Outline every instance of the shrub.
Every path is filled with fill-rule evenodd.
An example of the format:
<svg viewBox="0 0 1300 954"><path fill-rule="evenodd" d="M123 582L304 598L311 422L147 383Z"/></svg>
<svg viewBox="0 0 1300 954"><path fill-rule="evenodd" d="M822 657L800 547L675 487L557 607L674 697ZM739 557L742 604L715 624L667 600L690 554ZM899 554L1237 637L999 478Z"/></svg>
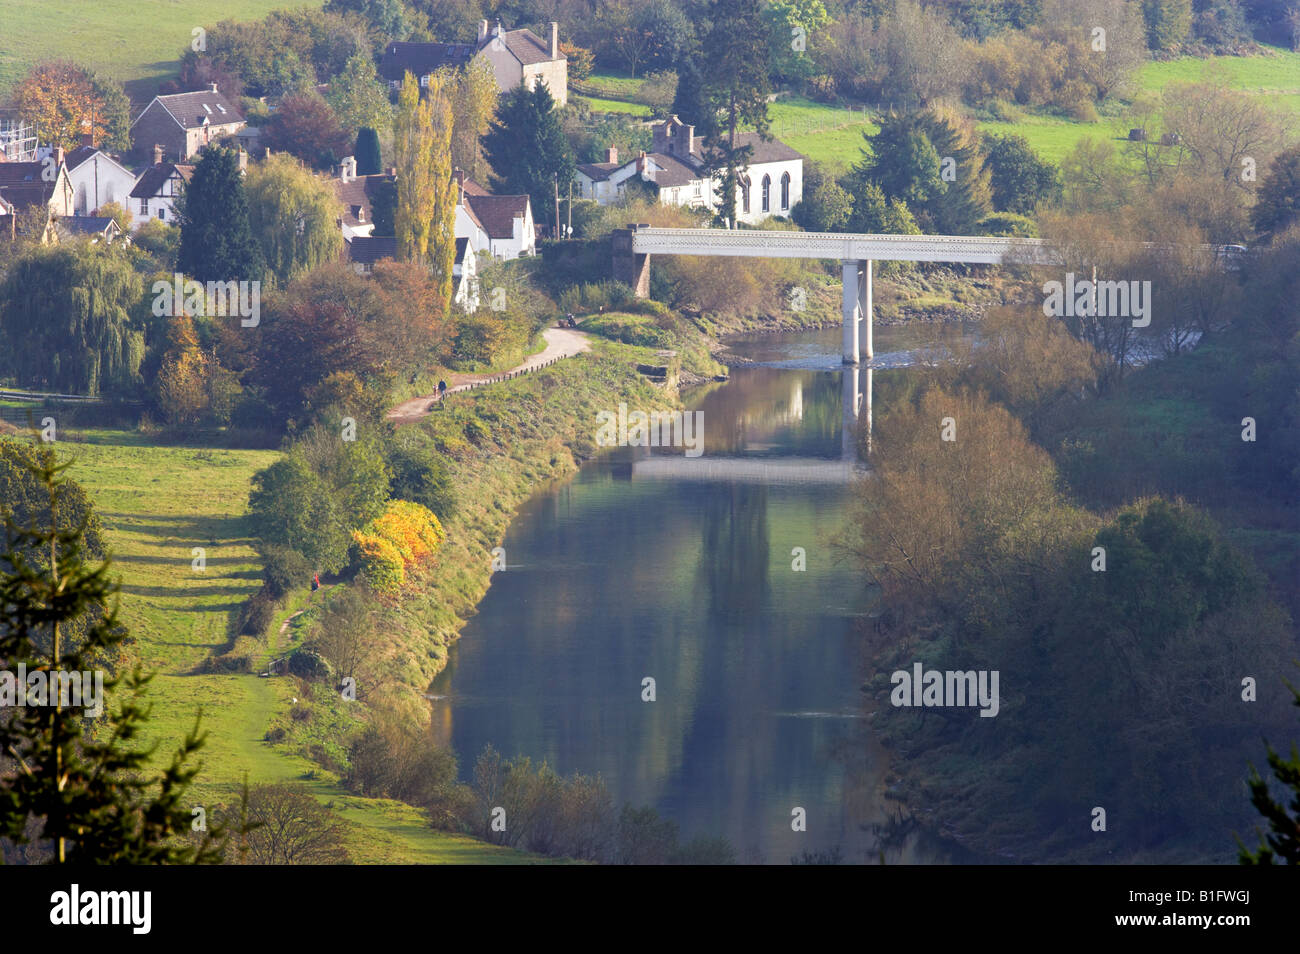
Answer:
<svg viewBox="0 0 1300 954"><path fill-rule="evenodd" d="M296 588L306 586L312 576L312 567L304 556L292 548L277 544L261 544L258 548L259 556L263 564L262 575L266 592L275 600L282 599Z"/></svg>
<svg viewBox="0 0 1300 954"><path fill-rule="evenodd" d="M305 679L319 681L326 681L331 677L332 668L326 660L318 654L310 650L300 649L290 655L288 665L290 674Z"/></svg>
<svg viewBox="0 0 1300 954"><path fill-rule="evenodd" d="M263 634L272 623L276 614L276 601L264 586L245 602L241 608L237 622L237 631L241 634L259 636Z"/></svg>
<svg viewBox="0 0 1300 954"><path fill-rule="evenodd" d="M407 569L426 563L442 544L445 534L436 516L422 505L409 501L395 500L389 502L384 511L361 530L353 533L360 565L371 587L380 592L393 595L405 584Z"/></svg>

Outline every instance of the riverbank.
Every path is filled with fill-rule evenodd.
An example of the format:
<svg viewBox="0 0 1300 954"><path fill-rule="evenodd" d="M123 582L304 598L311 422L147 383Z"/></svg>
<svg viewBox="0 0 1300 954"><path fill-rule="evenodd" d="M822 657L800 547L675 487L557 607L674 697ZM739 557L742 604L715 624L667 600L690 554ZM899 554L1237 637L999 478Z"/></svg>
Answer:
<svg viewBox="0 0 1300 954"><path fill-rule="evenodd" d="M386 669L395 676L394 703L427 719L426 687L445 668L448 650L493 582L493 549L500 546L518 508L540 488L573 475L583 461L596 455L596 413L617 408L620 402L645 411L678 407L677 392L658 387L636 370L636 364L655 360L652 350L594 338L592 350L533 373L447 396L432 413L405 426L423 430L446 458L457 499L456 510L443 521L446 537L433 570L389 609L386 620L391 635Z"/></svg>

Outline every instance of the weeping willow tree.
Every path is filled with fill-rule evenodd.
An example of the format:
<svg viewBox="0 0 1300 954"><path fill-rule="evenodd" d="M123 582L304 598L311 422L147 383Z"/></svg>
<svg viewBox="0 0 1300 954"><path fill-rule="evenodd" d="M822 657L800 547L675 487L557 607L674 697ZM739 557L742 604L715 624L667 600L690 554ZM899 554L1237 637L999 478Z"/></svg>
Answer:
<svg viewBox="0 0 1300 954"><path fill-rule="evenodd" d="M337 260L342 248L342 235L336 223L343 211L330 183L315 176L296 159L286 154L277 154L250 169L244 185L249 199L249 214L252 231L262 250L269 276L280 286L326 262Z"/></svg>
<svg viewBox="0 0 1300 954"><path fill-rule="evenodd" d="M34 247L23 253L14 263L0 289L0 369L14 377L20 386L91 395L128 390L140 382L139 370L145 353L144 333L130 314L143 296L143 282L117 249L76 242L52 247Z"/></svg>

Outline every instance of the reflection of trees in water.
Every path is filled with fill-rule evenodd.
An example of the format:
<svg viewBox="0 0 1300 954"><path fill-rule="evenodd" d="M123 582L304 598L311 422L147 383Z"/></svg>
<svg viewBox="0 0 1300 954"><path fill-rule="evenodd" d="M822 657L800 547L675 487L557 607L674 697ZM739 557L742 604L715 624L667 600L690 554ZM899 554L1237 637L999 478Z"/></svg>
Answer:
<svg viewBox="0 0 1300 954"><path fill-rule="evenodd" d="M710 493L704 504L702 516L702 571L709 598L708 611L713 618L732 619L741 616L752 619L762 610L770 590L768 574L770 542L767 515L768 493L766 486L735 484L725 493Z"/></svg>
<svg viewBox="0 0 1300 954"><path fill-rule="evenodd" d="M835 448L841 422L840 376L832 373L755 368L740 370L726 387L709 394L697 407L704 415L706 453L723 455L741 452L752 446L779 442L784 453L825 456Z"/></svg>

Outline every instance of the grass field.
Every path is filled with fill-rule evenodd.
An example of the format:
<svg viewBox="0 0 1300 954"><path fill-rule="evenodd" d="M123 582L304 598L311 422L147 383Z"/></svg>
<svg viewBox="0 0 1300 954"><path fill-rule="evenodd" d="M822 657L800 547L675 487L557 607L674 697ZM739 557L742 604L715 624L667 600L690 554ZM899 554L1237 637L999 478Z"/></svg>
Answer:
<svg viewBox="0 0 1300 954"><path fill-rule="evenodd" d="M180 55L190 46L194 27L209 27L220 19L255 20L274 10L323 5L323 0L223 0L215 5L211 0L42 0L0 0L0 97L5 96L31 65L51 58L69 58L127 84L127 91L133 100L150 98L159 82L175 73Z"/></svg>
<svg viewBox="0 0 1300 954"><path fill-rule="evenodd" d="M1300 53L1274 50L1273 55L1249 57L1218 56L1203 59L1185 58L1171 61L1146 63L1137 73L1136 93L1158 93L1171 83L1194 82L1222 73L1232 87L1257 94L1293 124L1300 120ZM1079 122L1047 114L1028 114L1018 122L979 122L980 130L991 133L1023 135L1041 157L1057 163L1084 137L1104 138L1116 136L1112 121L1104 118L1097 122Z"/></svg>
<svg viewBox="0 0 1300 954"><path fill-rule="evenodd" d="M153 708L146 739L157 746L156 764L168 759L201 710L208 741L200 755L204 768L193 791L197 805L228 801L246 772L250 782L300 782L345 819L351 856L360 863L518 862L536 859L471 839L432 831L415 808L394 801L356 798L306 758L263 740L271 721L289 711L296 688L292 680L245 674L192 674L195 665L226 648L230 620L238 607L260 584L260 569L244 517L251 475L277 458L278 452L155 445L131 431L83 431L84 443L62 445L75 462L70 473L92 497L104 523L115 572L121 583L121 618L137 641L133 655L156 675L148 690ZM289 646L298 635L293 628L280 637L275 626L258 662ZM205 548L206 570L198 573L192 566L194 546Z"/></svg>

